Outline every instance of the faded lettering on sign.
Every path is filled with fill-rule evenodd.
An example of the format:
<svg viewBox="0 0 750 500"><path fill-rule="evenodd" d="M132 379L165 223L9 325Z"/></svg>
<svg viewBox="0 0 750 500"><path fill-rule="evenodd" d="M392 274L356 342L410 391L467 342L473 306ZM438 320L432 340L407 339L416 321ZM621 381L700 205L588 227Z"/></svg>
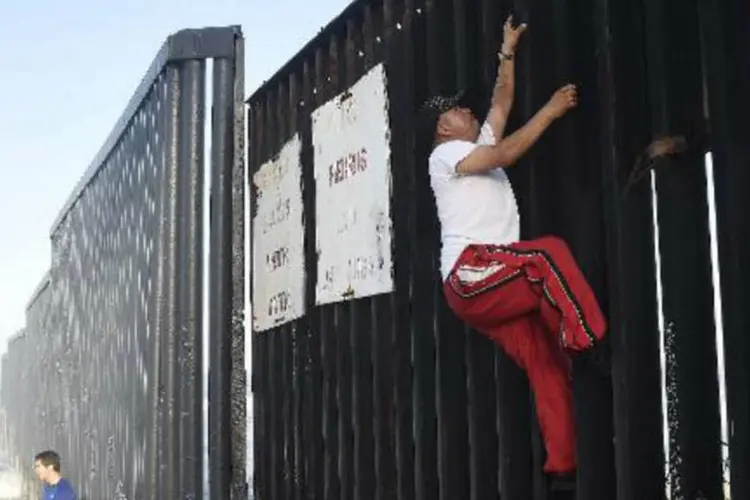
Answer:
<svg viewBox="0 0 750 500"><path fill-rule="evenodd" d="M289 311L290 296L287 291L283 291L277 293L270 298L268 302L268 313L269 317L276 318L282 317Z"/></svg>
<svg viewBox="0 0 750 500"><path fill-rule="evenodd" d="M287 197L285 198L280 197L277 201L275 206L271 208L267 215L264 226L263 225L264 231L268 231L272 229L277 225L285 222L289 218L291 209L291 199Z"/></svg>
<svg viewBox="0 0 750 500"><path fill-rule="evenodd" d="M367 169L367 150L363 147L355 153L351 153L343 157L339 158L336 162L331 164L329 168L329 182L330 186L343 182L357 174L363 172Z"/></svg>
<svg viewBox="0 0 750 500"><path fill-rule="evenodd" d="M285 246L274 250L266 256L266 263L267 263L269 272L273 272L289 263L289 248Z"/></svg>
<svg viewBox="0 0 750 500"><path fill-rule="evenodd" d="M301 183L300 146L299 136L294 136L281 150L277 156L260 167L253 178L256 189L257 210L253 221L253 330L262 331L301 317L305 311L305 284L303 207Z"/></svg>
<svg viewBox="0 0 750 500"><path fill-rule="evenodd" d="M318 253L316 293L316 303L321 304L391 292L393 287L392 273L390 199L391 186L390 163L390 135L385 73L382 64L375 67L344 93L315 110L312 117L316 191L316 242Z"/></svg>

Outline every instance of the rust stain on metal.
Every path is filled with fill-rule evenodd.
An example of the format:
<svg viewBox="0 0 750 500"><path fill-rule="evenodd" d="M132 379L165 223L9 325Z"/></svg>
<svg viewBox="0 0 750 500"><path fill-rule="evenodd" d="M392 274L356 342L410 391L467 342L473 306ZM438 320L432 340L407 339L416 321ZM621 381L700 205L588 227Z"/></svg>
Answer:
<svg viewBox="0 0 750 500"><path fill-rule="evenodd" d="M627 195L630 188L638 182L651 170L656 167L658 161L667 156L671 156L685 152L688 147L688 143L685 137L681 135L675 135L671 136L663 136L653 140L638 157L632 169L622 195L623 200Z"/></svg>

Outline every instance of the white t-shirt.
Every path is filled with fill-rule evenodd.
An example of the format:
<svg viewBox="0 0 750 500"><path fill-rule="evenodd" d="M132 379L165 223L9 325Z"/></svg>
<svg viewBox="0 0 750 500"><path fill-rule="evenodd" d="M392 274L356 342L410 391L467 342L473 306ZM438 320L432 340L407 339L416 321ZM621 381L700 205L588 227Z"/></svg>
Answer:
<svg viewBox="0 0 750 500"><path fill-rule="evenodd" d="M484 122L477 143L459 140L442 143L435 148L429 157L429 170L432 189L435 197L441 228L442 247L441 252L441 274L445 280L463 251L470 244L496 244L501 245L516 242L520 239L520 220L516 201L512 187L503 168L494 169L484 174L463 175L456 173L456 166L476 148L481 145L491 145L495 143L495 137L489 124Z"/></svg>

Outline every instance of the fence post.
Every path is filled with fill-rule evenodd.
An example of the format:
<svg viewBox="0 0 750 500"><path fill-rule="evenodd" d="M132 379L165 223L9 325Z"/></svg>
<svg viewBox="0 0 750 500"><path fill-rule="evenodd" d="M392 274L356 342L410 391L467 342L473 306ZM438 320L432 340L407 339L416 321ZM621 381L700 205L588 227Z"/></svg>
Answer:
<svg viewBox="0 0 750 500"><path fill-rule="evenodd" d="M652 139L672 135L683 135L687 141L686 152L654 160L655 169L664 318L667 356L667 387L670 453L669 457L671 493L675 498L721 498L721 459L719 401L708 212L703 138L705 125L698 11L695 6L668 0L649 0L644 2ZM680 22L670 22L675 8L680 10ZM649 182L649 175L640 182Z"/></svg>
<svg viewBox="0 0 750 500"><path fill-rule="evenodd" d="M209 405L209 487L212 498L236 500L247 498L246 461L247 435L245 354L245 207L244 79L244 44L240 30L236 29L225 52L214 60L213 75L211 159L211 225L209 259L209 304L210 326L209 357L210 361L208 397Z"/></svg>
<svg viewBox="0 0 750 500"><path fill-rule="evenodd" d="M169 106L166 126L165 143L166 157L163 171L161 201L160 251L162 271L158 285L157 323L156 334L160 342L158 354L160 358L158 379L159 383L159 440L157 460L158 476L157 496L173 497L178 496L176 470L179 463L177 398L176 333L178 318L175 299L178 287L177 252L177 243L176 239L178 216L178 182L179 160L177 152L179 145L179 107L181 83L179 69L174 66L168 66L166 71L167 91L166 105Z"/></svg>
<svg viewBox="0 0 750 500"><path fill-rule="evenodd" d="M748 20L750 16L750 5L742 0L729 0L718 2L708 0L698 2L705 72L710 132L709 141L713 162L722 303L726 372L726 395L731 467L731 498L750 498L750 476L746 473L750 465L750 367L747 362L750 352L750 309L747 305L745 286L750 278L750 226L745 219L750 201L750 143L743 132L750 114L750 68Z"/></svg>
<svg viewBox="0 0 750 500"><path fill-rule="evenodd" d="M599 129L602 151L604 209L608 255L609 320L612 346L612 376L614 407L615 449L618 500L632 500L663 497L665 484L660 379L660 357L657 308L651 192L648 182L633 186L625 198L623 193L633 162L648 143L646 88L642 41L641 12L637 5L610 0L598 0L595 5L596 39L599 55L600 118Z"/></svg>

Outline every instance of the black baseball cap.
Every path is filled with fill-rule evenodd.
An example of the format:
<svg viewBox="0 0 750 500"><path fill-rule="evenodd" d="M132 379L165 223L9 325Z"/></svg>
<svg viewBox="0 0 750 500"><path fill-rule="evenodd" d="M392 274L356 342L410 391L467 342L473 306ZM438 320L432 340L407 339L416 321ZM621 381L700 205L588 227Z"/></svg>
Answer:
<svg viewBox="0 0 750 500"><path fill-rule="evenodd" d="M422 104L419 114L419 134L426 144L432 144L434 140L434 136L439 118L445 112L460 106L467 106L465 95L465 91L462 90L453 95L436 95L429 98Z"/></svg>

